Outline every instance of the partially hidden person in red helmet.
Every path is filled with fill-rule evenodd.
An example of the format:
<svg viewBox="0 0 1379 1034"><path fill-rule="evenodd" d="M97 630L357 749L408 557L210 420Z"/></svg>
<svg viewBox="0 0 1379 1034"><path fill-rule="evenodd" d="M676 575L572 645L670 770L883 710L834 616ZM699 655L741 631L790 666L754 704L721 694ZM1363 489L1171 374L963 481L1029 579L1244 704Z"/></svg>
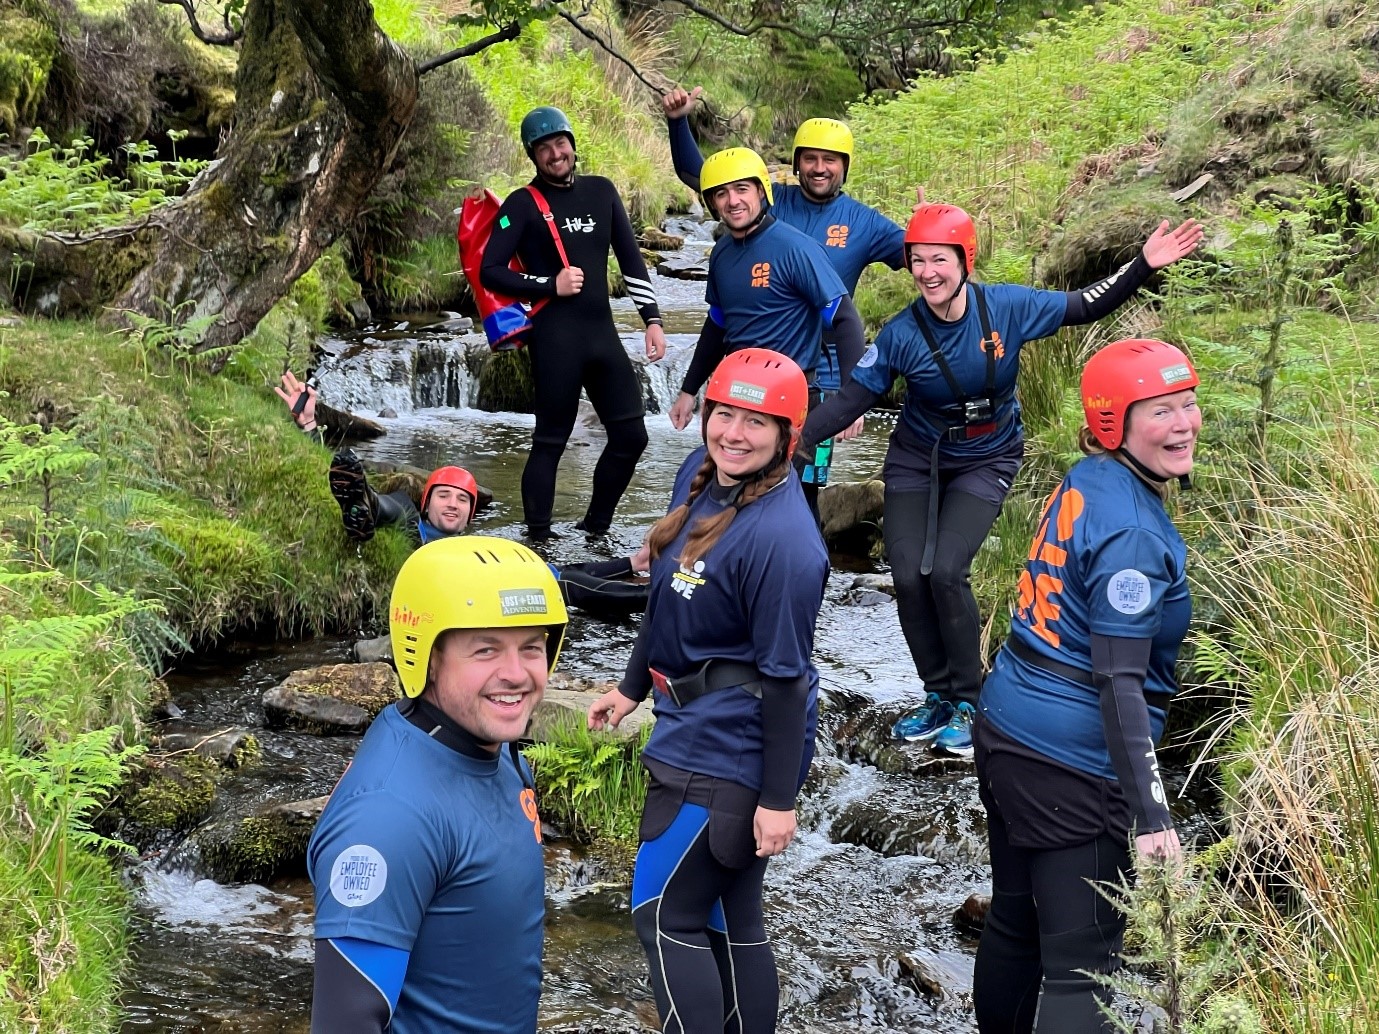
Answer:
<svg viewBox="0 0 1379 1034"><path fill-rule="evenodd" d="M1086 1034L1116 1029L1098 1006L1110 996L1094 977L1117 968L1125 918L1096 888L1132 875L1134 861L1179 858L1180 847L1155 755L1170 701L1178 688L1173 671L1191 614L1184 543L1163 505L1172 481L1187 481L1202 420L1196 396L1199 379L1189 358L1177 346L1156 340L1121 340L1098 351L1083 368L1081 393L1086 422L1078 442L1087 456L1072 467L1045 507L1023 574L1010 634L983 686L975 734L979 790L988 818L993 894L976 961L973 995L980 1032Z"/></svg>
<svg viewBox="0 0 1379 1034"><path fill-rule="evenodd" d="M341 510L342 524L350 540L361 543L370 540L380 525L402 526L419 545L464 533L478 510L492 500L468 470L451 464L436 469L427 477L418 506L405 489L381 494L370 486L362 462L352 449L344 448L334 453L329 473L330 490ZM566 604L602 617L621 617L644 610L648 586L642 578L647 569L646 547L633 556L550 567L559 582ZM318 439L322 436L316 422L316 389L287 370L274 390L286 403L300 429Z"/></svg>
<svg viewBox="0 0 1379 1034"><path fill-rule="evenodd" d="M887 323L853 371L850 384L811 414L803 435L802 450L844 428L878 401L898 377L904 377L908 394L885 460L884 541L895 584L901 628L927 695L922 708L896 722L895 736L910 741L930 741L936 751L964 758L972 757L971 725L981 684L980 617L970 584L971 561L994 523L1023 459L1024 441L1016 390L1022 347L1063 327L1094 322L1123 305L1153 272L1193 252L1203 236L1202 226L1190 218L1176 228L1163 221L1131 261L1101 281L1072 292L1041 290L1006 284L981 285L972 279L979 245L973 221L964 210L948 204L919 204L906 229L907 260L919 297Z"/></svg>
<svg viewBox="0 0 1379 1034"><path fill-rule="evenodd" d="M819 678L810 656L829 562L791 463L808 404L807 380L796 362L769 349L747 348L724 357L710 376L701 419L702 446L690 455L677 476L669 512L650 532L652 595L622 683L589 707L590 728L615 726L654 690L657 721L642 758L650 774L632 890L633 924L648 956L653 988L664 1029L693 1034L765 1034L775 1029L778 995L777 973L762 914L762 885L768 858L783 851L796 833L795 802L812 758Z"/></svg>

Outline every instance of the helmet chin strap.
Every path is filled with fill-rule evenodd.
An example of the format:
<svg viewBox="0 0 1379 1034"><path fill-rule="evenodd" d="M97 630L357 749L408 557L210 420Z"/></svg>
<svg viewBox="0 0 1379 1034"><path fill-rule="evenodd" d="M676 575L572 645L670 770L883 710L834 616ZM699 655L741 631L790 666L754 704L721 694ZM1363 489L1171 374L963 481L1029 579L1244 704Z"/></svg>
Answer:
<svg viewBox="0 0 1379 1034"><path fill-rule="evenodd" d="M1116 452L1134 472L1149 483L1159 485L1165 484L1170 478L1152 471L1122 446ZM1192 488L1189 474L1183 474L1176 477L1182 491Z"/></svg>

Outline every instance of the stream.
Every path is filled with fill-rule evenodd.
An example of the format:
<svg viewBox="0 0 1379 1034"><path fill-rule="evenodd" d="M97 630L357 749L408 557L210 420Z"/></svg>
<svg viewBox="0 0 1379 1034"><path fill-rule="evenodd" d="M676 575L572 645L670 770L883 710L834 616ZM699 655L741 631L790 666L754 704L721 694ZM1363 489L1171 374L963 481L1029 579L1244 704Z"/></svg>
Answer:
<svg viewBox="0 0 1379 1034"><path fill-rule="evenodd" d="M956 927L953 916L972 892L989 893L982 818L972 767L888 742L889 723L922 697L891 602L865 607L850 588L857 573L885 569L867 558L835 556L818 629L816 659L825 693L817 756L803 799L797 841L768 867L765 909L781 973L781 1031L971 1032L970 991L975 938ZM223 886L200 875L194 850L175 848L136 868L137 914L123 1032L258 1034L308 1031L312 973L312 888L303 874L270 883ZM477 532L517 537L521 534L520 479L533 418L472 409L476 386L466 357L471 341L447 315L432 314L326 341L318 376L323 399L369 418L387 407L386 436L355 447L367 465L463 463L496 498L472 525ZM263 749L258 763L226 774L211 821L271 803L328 794L359 742L355 737L309 735L265 728L260 696L297 668L348 660L354 635L289 642L232 642L217 652L185 659L166 679L186 722L202 728L250 727ZM643 954L631 927L628 886L597 883L576 851L558 841L547 847L547 939L541 1027L598 1022L600 1031L657 1025ZM591 545L572 526L582 513L603 432L581 419L560 468L554 527L565 536L541 549L555 563L629 554L664 510L674 473L697 437L674 431L665 415L703 319L702 285L653 275L665 318L671 354L647 372L649 445L608 537ZM595 621L574 611L560 667L579 676L613 680L621 674L637 626ZM833 479L844 482L877 475L893 421L870 416L863 436L836 449ZM614 310L630 354L641 354L640 323L629 301L618 300ZM669 230L690 235L687 251L708 248L707 234L689 222ZM1190 834L1199 809L1179 801ZM339 522L334 509L319 518Z"/></svg>

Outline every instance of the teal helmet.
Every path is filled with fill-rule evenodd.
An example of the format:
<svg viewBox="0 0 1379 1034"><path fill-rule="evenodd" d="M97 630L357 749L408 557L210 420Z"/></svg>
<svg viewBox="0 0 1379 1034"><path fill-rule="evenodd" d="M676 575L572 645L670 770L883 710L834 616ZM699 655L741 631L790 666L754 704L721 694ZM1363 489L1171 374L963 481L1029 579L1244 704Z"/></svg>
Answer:
<svg viewBox="0 0 1379 1034"><path fill-rule="evenodd" d="M559 109L551 106L542 106L534 109L524 116L520 126L520 135L522 144L528 156L532 158L534 145L544 138L563 133L569 137L572 148L577 146L572 127L565 113Z"/></svg>

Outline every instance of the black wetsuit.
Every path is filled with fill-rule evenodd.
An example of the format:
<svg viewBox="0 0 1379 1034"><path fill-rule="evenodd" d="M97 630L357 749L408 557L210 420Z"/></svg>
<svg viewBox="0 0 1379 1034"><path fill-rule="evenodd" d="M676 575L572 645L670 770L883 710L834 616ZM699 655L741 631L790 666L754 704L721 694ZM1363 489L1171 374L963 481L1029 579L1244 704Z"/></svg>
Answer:
<svg viewBox="0 0 1379 1034"><path fill-rule="evenodd" d="M575 422L581 386L586 392L609 437L595 469L591 498L581 527L594 534L605 532L647 442L642 386L613 323L607 287L607 258L611 247L643 321L660 318L648 274L623 205L612 182L600 176L577 176L569 187L557 187L536 177L531 184L546 197L571 266L580 268L586 274L580 293L569 297L556 296L556 278L562 267L550 230L528 189L515 190L502 206L484 256L481 276L484 287L508 295L547 303L533 315L529 346L534 376L536 425L522 481L523 508L529 535L537 539L549 536L558 464ZM515 254L528 270L522 274L508 268Z"/></svg>

